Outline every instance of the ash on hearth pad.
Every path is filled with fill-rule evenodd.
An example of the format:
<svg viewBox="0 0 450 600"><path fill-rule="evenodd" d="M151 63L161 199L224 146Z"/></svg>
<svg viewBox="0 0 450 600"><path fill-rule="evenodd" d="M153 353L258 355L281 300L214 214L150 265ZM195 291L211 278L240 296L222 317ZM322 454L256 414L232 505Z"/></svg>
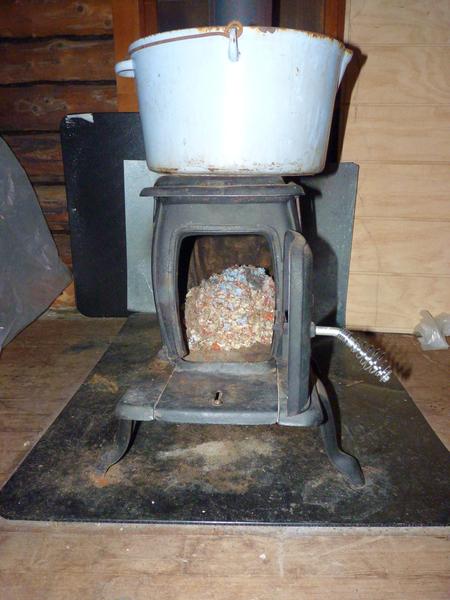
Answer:
<svg viewBox="0 0 450 600"><path fill-rule="evenodd" d="M219 274L214 274L198 286L191 288L186 296L185 317L187 335L190 350L232 351L251 347L255 345L270 346L272 340L275 305L275 283L263 268L247 265L229 267Z"/></svg>

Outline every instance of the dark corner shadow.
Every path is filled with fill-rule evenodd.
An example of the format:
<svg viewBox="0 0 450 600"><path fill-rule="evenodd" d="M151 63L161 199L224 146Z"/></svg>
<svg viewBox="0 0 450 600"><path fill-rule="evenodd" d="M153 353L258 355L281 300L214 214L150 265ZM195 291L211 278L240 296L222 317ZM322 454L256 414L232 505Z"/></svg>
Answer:
<svg viewBox="0 0 450 600"><path fill-rule="evenodd" d="M348 66L341 84L341 90L339 96L339 108L337 112L338 124L333 124L332 130L336 132L335 138L336 142L335 154L336 162L341 160L343 144L349 113L350 105L350 101L355 88L360 73L367 60L367 55L364 55L358 47L350 44L346 44L347 48L353 51L353 56Z"/></svg>
<svg viewBox="0 0 450 600"><path fill-rule="evenodd" d="M319 235L316 211L316 203L322 196L321 192L313 186L313 181L308 181L307 185L303 180L301 184L305 193L300 202L300 209L302 230L312 251L313 259L313 321L317 324L335 325L337 315L338 291L338 263L336 254L330 244ZM334 340L330 338L312 339L312 352L314 369L317 375L321 380L327 392L336 424L337 435L340 444L341 434L341 421L337 395L333 385L329 378L329 374L333 352ZM333 173L337 167L333 163L327 166L327 172Z"/></svg>
<svg viewBox="0 0 450 600"><path fill-rule="evenodd" d="M313 319L316 324L336 325L338 298L338 262L336 254L331 245L320 235L317 221L316 204L322 197L321 191L315 188L312 181L306 184L302 180L302 186L305 193L300 202L300 207L302 226L302 230L311 249L313 257L313 290L314 298ZM336 169L336 165L328 165L324 173L333 173Z"/></svg>
<svg viewBox="0 0 450 600"><path fill-rule="evenodd" d="M331 358L333 351L334 340L329 338L325 339L323 337L320 341L320 349L313 343L313 349L312 368L313 374L312 381L316 378L320 379L328 396L332 413L335 423L338 446L342 449L342 421L340 412L338 395L332 382L329 377L329 363L324 365L324 360L327 357Z"/></svg>
<svg viewBox="0 0 450 600"><path fill-rule="evenodd" d="M410 378L412 370L412 364L404 358L404 353L402 348L398 343L396 338L388 337L383 334L372 332L366 332L364 335L369 343L383 351L385 360L389 363L393 371L400 379L407 380Z"/></svg>
<svg viewBox="0 0 450 600"><path fill-rule="evenodd" d="M304 193L299 202L299 208L301 224L301 230L311 250L313 258L313 273L312 277L313 301L312 321L318 325L343 326L343 322L338 322L342 317L338 312L339 299L338 288L339 264L335 250L321 234L317 219L317 204L323 198L321 190L315 184L313 175L309 177L293 177L288 179L302 186ZM331 361L333 343L325 345L328 351L321 352L321 371L324 375L328 374ZM339 165L334 163L329 163L320 175L331 175L335 173ZM325 344L321 344L322 350Z"/></svg>

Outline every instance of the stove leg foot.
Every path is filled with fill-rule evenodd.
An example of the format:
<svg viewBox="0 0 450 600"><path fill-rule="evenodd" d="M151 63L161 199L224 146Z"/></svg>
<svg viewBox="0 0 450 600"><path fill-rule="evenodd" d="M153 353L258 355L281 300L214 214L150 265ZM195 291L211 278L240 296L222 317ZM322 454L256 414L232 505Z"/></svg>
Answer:
<svg viewBox="0 0 450 600"><path fill-rule="evenodd" d="M97 472L104 476L109 469L109 468L118 462L125 454L129 446L134 429L135 422L131 420L119 419L114 441L112 448L111 448L103 454L99 462L96 466Z"/></svg>
<svg viewBox="0 0 450 600"><path fill-rule="evenodd" d="M317 379L316 386L316 391L325 414L326 420L320 427L321 434L324 444L326 452L330 461L340 473L354 485L360 486L364 485L365 481L363 473L358 460L353 456L345 452L340 448L337 435L335 419L327 392L321 381Z"/></svg>

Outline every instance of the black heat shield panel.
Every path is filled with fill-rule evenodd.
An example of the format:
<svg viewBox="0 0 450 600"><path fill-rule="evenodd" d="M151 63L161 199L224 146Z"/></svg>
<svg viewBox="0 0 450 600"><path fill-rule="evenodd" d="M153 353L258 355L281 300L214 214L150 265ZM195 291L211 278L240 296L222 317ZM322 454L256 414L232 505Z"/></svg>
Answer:
<svg viewBox="0 0 450 600"><path fill-rule="evenodd" d="M94 317L127 316L127 278L123 160L141 160L145 158L139 113L94 113L88 116L64 118L60 127L71 237L71 245L77 307L83 315Z"/></svg>
<svg viewBox="0 0 450 600"><path fill-rule="evenodd" d="M61 123L61 137L71 233L71 243L77 307L86 316L98 317L127 316L127 280L123 160L145 160L145 155L139 113L94 113L88 116L66 117ZM358 166L350 163L331 165L320 175L301 178L306 194L300 201L304 235L312 249L314 260L313 288L315 301L314 320L319 323L344 325Z"/></svg>

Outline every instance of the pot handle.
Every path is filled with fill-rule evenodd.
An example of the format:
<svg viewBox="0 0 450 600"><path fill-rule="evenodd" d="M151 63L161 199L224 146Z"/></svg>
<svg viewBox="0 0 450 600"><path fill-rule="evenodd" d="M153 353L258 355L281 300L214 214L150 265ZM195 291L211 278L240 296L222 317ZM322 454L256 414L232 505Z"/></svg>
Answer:
<svg viewBox="0 0 450 600"><path fill-rule="evenodd" d="M238 46L238 38L243 32L243 25L238 21L231 21L227 26L225 30L225 34L227 35L229 40L228 55L230 62L238 62L240 53Z"/></svg>
<svg viewBox="0 0 450 600"><path fill-rule="evenodd" d="M121 77L132 78L135 76L135 73L132 59L119 62L115 65L115 73Z"/></svg>

